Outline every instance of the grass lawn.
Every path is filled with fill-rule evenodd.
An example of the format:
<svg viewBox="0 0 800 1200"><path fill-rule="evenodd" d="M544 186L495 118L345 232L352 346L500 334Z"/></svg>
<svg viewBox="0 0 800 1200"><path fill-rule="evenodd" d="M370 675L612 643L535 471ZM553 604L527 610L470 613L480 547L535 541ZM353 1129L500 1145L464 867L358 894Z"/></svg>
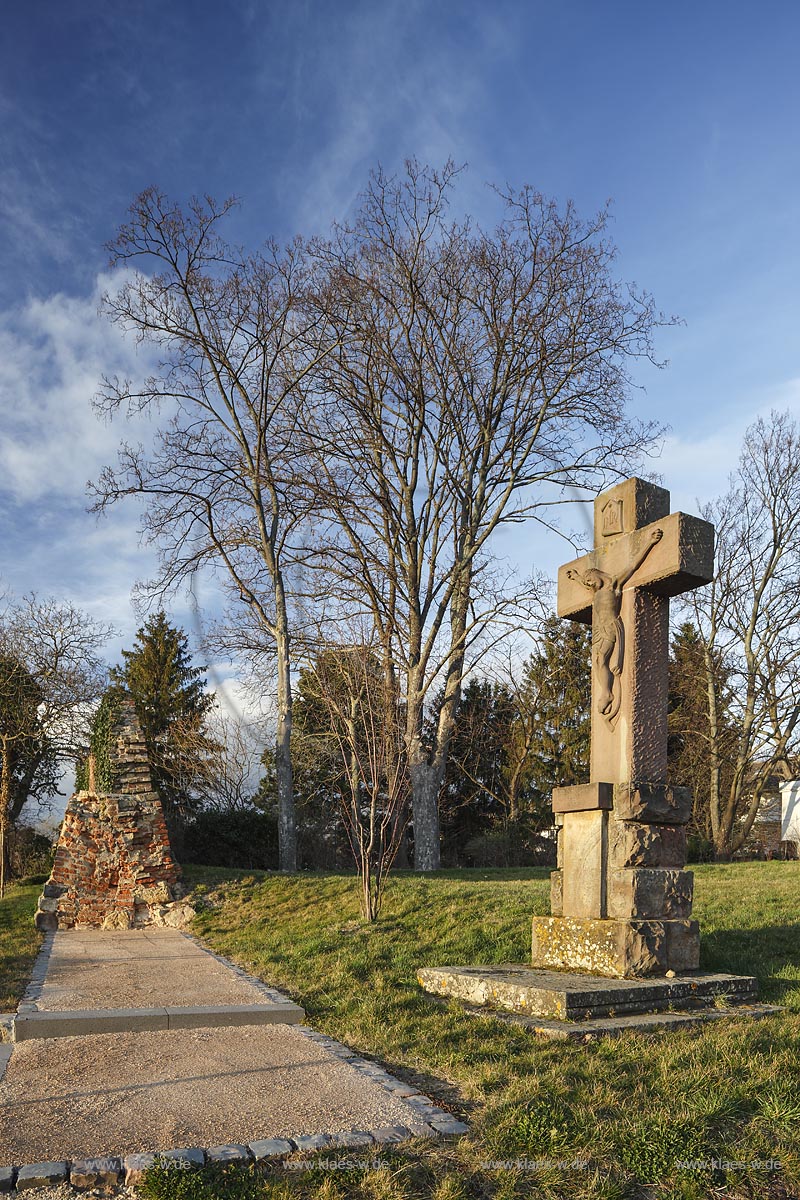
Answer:
<svg viewBox="0 0 800 1200"><path fill-rule="evenodd" d="M417 1198L605 1197L800 1196L800 863L753 863L697 866L695 915L701 920L703 968L758 974L763 997L786 1005L786 1015L758 1022L736 1019L685 1032L618 1038L584 1046L540 1041L491 1017L477 1019L426 998L415 981L416 966L527 960L530 916L548 911L547 871L444 871L428 878L400 872L391 879L381 920L371 928L360 921L353 879L334 875L281 876L189 868L188 880L209 891L211 904L194 922L195 931L211 946L285 991L305 1007L310 1023L388 1066L470 1121L471 1135L455 1143L382 1153L388 1166L365 1173L324 1172L271 1185L267 1194ZM680 1170L679 1160L725 1160L737 1166ZM769 1171L751 1164L778 1159L781 1169Z"/></svg>
<svg viewBox="0 0 800 1200"><path fill-rule="evenodd" d="M33 924L33 916L41 889L41 883L13 884L7 888L6 895L0 902L0 1013L13 1011L21 997L27 982L42 939Z"/></svg>
<svg viewBox="0 0 800 1200"><path fill-rule="evenodd" d="M445 871L429 878L397 873L390 882L381 921L369 928L359 918L354 880L340 875L269 875L200 868L186 869L187 880L210 900L194 923L194 931L207 943L303 1003L311 1024L385 1064L470 1122L471 1134L455 1141L381 1150L377 1169L326 1170L331 1154L309 1172L213 1180L170 1171L147 1192L160 1200L210 1200L214 1197L345 1200L510 1200L519 1196L598 1198L793 1197L800 1196L800 864L756 863L696 867L696 913L701 923L704 968L756 973L765 997L787 1006L784 1015L759 1022L736 1019L678 1033L624 1037L583 1046L541 1041L494 1018L470 1018L454 1004L441 1006L423 995L415 980L416 966L527 959L530 915L548 911L547 871ZM4 994L18 994L38 941L29 924L38 888L17 889L0 905ZM728 1166L679 1168L678 1161L727 1160ZM778 1170L752 1165L777 1159Z"/></svg>

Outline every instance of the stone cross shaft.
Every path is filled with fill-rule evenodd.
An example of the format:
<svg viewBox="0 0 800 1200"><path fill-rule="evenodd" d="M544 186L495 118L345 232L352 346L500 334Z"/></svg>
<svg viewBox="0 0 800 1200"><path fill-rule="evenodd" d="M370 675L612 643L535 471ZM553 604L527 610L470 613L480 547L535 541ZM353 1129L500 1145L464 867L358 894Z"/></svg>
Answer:
<svg viewBox="0 0 800 1200"><path fill-rule="evenodd" d="M685 860L685 825L691 811L691 795L684 789L667 787L667 708L669 637L669 597L705 584L713 577L713 526L695 517L669 512L669 492L639 479L630 479L601 494L595 502L594 549L560 568L558 584L558 615L592 624L591 721L591 760L589 784L554 789L553 806L559 828L559 869L552 874L551 917L534 921L534 964L605 974L636 975L696 967L699 951L697 924L691 920L692 874L682 870Z"/></svg>

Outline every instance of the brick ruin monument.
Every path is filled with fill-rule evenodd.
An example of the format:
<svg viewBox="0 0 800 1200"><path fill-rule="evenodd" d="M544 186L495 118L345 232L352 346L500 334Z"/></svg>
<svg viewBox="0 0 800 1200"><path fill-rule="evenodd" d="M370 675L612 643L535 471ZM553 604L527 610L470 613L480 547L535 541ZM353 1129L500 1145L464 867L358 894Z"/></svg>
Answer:
<svg viewBox="0 0 800 1200"><path fill-rule="evenodd" d="M52 871L39 902L34 924L42 930L84 927L128 929L150 924L180 925L194 913L190 906L180 903L183 894L179 868L172 855L162 806L153 784L143 733L132 700L124 697L116 707L110 727L108 753L113 791L96 791L94 761L90 755L88 787L75 793L68 802L58 842Z"/></svg>

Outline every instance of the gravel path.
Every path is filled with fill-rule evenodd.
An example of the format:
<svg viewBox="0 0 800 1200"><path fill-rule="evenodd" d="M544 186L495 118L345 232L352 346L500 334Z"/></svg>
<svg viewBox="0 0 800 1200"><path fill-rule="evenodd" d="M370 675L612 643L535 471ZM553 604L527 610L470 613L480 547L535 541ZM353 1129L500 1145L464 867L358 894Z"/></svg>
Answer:
<svg viewBox="0 0 800 1200"><path fill-rule="evenodd" d="M420 1120L410 1107L290 1025L111 1034L26 1041L15 1045L0 1091L0 1163L21 1163L231 1143L298 1134L374 1128Z"/></svg>
<svg viewBox="0 0 800 1200"><path fill-rule="evenodd" d="M286 1009L273 1024L216 1025L215 1006L260 1006L259 1015L286 998L217 958L177 930L151 929L140 931L60 931L48 938L21 1008L26 1038L15 1043L0 1088L0 1164L14 1165L237 1143L357 1130L419 1129L427 1108L424 1098L402 1099L415 1092L358 1059L303 1026L286 1023ZM30 1036L37 1013L159 1008L192 1008L191 1028L173 1027L137 1033L133 1024L123 1032L47 1037ZM60 1200L75 1193L56 1186L36 1193L36 1200ZM447 1114L433 1107L426 1116L447 1121Z"/></svg>
<svg viewBox="0 0 800 1200"><path fill-rule="evenodd" d="M132 1008L265 1003L265 995L176 929L146 929L133 931L70 930L57 932L53 938L45 981L35 1002L39 1011Z"/></svg>

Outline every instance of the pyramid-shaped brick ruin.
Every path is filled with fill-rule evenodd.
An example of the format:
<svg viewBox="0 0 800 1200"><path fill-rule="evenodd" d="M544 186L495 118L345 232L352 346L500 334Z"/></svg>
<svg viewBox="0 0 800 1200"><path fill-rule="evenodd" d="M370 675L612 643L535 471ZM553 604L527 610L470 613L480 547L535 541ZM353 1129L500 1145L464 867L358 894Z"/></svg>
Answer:
<svg viewBox="0 0 800 1200"><path fill-rule="evenodd" d="M144 738L132 699L125 697L116 706L111 724L108 753L114 790L102 794L94 789L91 767L88 789L75 792L68 803L58 841L52 872L40 898L35 923L42 930L76 927L131 928L150 924L181 924L184 915L174 902L181 898L180 871L172 855L163 810L154 787Z"/></svg>

